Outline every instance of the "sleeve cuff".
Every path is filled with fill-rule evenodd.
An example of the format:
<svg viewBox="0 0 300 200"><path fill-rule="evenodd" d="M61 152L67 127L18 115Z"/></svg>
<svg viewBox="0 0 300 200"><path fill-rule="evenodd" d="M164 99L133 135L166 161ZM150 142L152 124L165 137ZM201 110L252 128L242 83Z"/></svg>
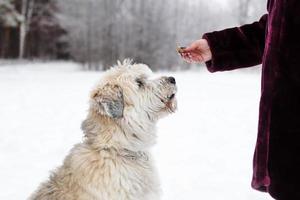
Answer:
<svg viewBox="0 0 300 200"><path fill-rule="evenodd" d="M205 63L209 72L211 72L224 71L223 66L227 66L228 64L226 61L231 55L225 51L224 45L226 46L226 44L224 44L223 43L219 36L223 37L220 34L220 32L213 32L211 33L207 33L202 36L202 38L207 40L209 46L212 54L212 59L209 61L208 61Z"/></svg>

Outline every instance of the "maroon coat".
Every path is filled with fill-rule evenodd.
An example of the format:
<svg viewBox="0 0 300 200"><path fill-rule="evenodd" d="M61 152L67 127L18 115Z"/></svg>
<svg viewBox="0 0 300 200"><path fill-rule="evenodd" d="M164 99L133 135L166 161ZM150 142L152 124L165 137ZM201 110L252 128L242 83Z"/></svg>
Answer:
<svg viewBox="0 0 300 200"><path fill-rule="evenodd" d="M252 187L258 190L263 191L277 190L277 193L283 194L284 192L295 195L290 197L295 199L296 192L300 187L300 142L300 0L268 0L268 14L264 15L259 21L251 24L216 32L207 33L202 37L207 39L212 52L212 60L207 63L208 70L212 72L223 71L252 66L262 63L262 81L258 135L254 158L254 170L252 183Z"/></svg>

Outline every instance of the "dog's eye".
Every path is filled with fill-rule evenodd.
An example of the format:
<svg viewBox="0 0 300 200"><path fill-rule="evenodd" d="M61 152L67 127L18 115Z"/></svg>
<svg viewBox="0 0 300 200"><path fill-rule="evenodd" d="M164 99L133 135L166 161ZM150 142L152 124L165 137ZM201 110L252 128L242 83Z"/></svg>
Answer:
<svg viewBox="0 0 300 200"><path fill-rule="evenodd" d="M136 82L139 88L143 87L144 85L143 81L140 79L136 79Z"/></svg>

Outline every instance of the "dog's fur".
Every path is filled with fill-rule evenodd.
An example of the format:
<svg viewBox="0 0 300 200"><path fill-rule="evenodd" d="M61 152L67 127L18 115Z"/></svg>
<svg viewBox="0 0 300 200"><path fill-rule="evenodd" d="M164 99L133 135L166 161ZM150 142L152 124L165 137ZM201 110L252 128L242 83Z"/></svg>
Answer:
<svg viewBox="0 0 300 200"><path fill-rule="evenodd" d="M155 143L156 138L155 127L157 120L176 109L176 100L173 95L176 93L176 85L167 77L162 77L151 80L147 78L151 75L151 71L146 65L140 64L133 64L129 61L125 61L110 69L104 74L101 81L91 92L89 111L87 117L82 124L82 129L86 137L83 142L74 146L70 153L65 159L63 165L54 171L51 175L48 181L44 182L30 198L32 200L152 200L159 199L160 190L158 178L148 149Z"/></svg>

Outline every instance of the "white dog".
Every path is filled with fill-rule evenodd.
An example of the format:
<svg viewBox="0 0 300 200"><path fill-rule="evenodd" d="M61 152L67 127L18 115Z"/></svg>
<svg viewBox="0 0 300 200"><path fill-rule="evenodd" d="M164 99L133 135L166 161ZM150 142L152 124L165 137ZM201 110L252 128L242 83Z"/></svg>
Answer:
<svg viewBox="0 0 300 200"><path fill-rule="evenodd" d="M90 105L87 117L82 124L82 129L85 135L85 140L81 143L74 146L70 153L65 159L63 165L54 171L46 182L44 182L30 198L32 200L154 200L159 199L160 189L158 178L152 160L149 150L155 143L156 137L155 128L157 120L163 116L176 110L176 103L175 94L177 90L174 77L162 77L152 80L147 78L153 73L146 65L140 64L133 64L129 61L125 61L110 69L105 73L100 83L92 90L90 98Z"/></svg>

